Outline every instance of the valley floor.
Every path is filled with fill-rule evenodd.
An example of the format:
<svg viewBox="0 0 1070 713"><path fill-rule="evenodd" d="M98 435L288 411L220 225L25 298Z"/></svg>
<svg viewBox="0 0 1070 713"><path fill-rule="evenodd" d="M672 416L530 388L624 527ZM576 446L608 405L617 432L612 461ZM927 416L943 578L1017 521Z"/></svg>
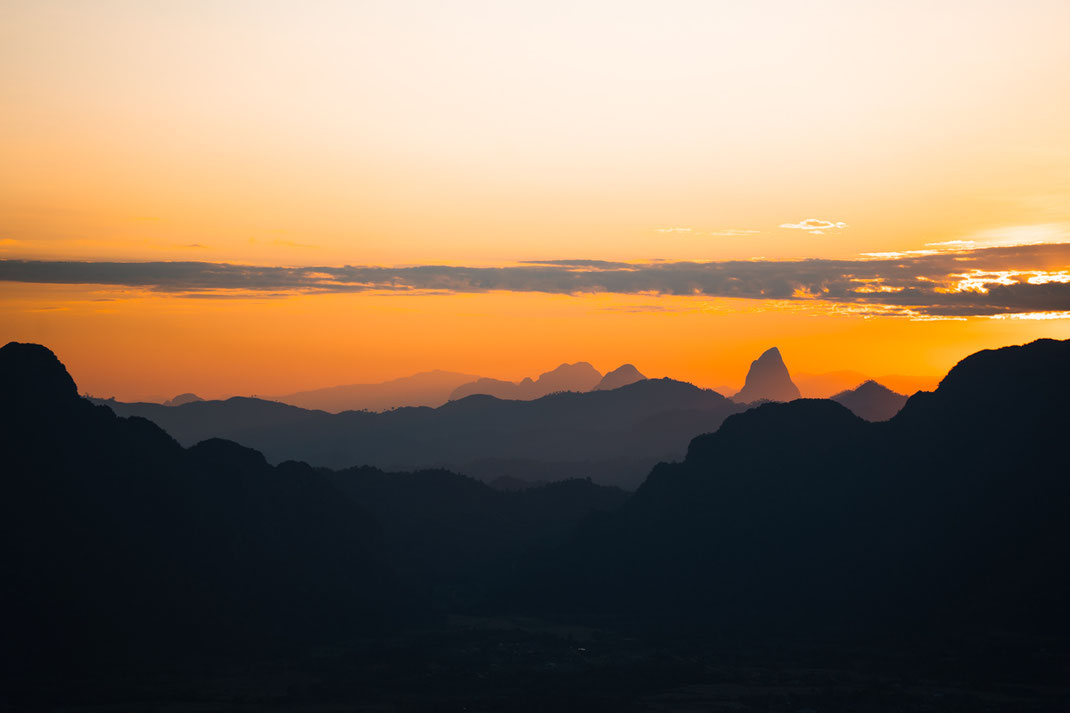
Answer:
<svg viewBox="0 0 1070 713"><path fill-rule="evenodd" d="M262 659L253 662L205 661L176 668L60 681L25 681L3 687L0 710L105 713L195 711L206 713L378 711L403 713L429 711L645 711L668 713L699 711L782 711L786 713L977 711L1032 713L1070 709L1070 668L1066 657L1047 652L1039 641L957 646L957 653L935 648L894 653L879 648L814 651L798 643L741 648L707 640L672 640L657 636L630 636L599 629L529 619L452 617L443 625L387 640L357 641L334 648L308 652L295 660Z"/></svg>

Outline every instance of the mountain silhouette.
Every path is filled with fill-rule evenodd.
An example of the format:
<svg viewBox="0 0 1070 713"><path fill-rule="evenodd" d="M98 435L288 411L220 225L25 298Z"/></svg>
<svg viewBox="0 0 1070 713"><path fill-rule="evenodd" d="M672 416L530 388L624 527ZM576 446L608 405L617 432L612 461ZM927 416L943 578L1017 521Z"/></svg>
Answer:
<svg viewBox="0 0 1070 713"><path fill-rule="evenodd" d="M440 407L330 414L250 398L183 405L96 403L78 396L76 384L53 353L38 345L12 343L0 349L0 561L5 565L0 587L0 708L48 709L123 701L122 708L220 708L220 697L257 707L275 685L277 708L338 708L340 695L360 699L348 708L444 710L477 696L485 703L537 696L525 710L618 710L644 692L671 692L663 701L705 702L699 683L720 695L738 679L763 678L741 701L744 709L794 709L814 701L809 670L834 683L820 710L1062 710L1066 699L1065 665L1070 635L1070 521L1064 440L1070 426L1070 341L1041 340L1024 346L979 352L958 363L932 392L918 392L888 421L868 422L833 400L800 399L745 408L708 391L663 378L640 381L614 390L555 394L528 403L475 395ZM498 488L443 469L400 472L365 466L333 470L272 458L232 441L208 437L185 448L149 420L113 413L128 407L172 418L185 429L218 430L225 418L270 441L339 429L319 445L325 453L372 452L380 440L401 451L462 438L493 456L499 439L553 452L569 433L626 454L639 434L675 434L713 422L688 444L683 460L656 464L634 495L578 478L538 486L505 479ZM906 682L984 680L979 698L936 684L906 698ZM866 657L881 675L867 680L890 695L872 699L860 671ZM1009 667L1013 687L992 687L991 676ZM212 705L190 705L201 686L211 687ZM1030 686L1062 682L1028 701ZM177 705L148 706L158 695Z"/></svg>
<svg viewBox="0 0 1070 713"><path fill-rule="evenodd" d="M610 390L618 388L646 379L632 364L624 364L616 369L608 372L594 388L594 390Z"/></svg>
<svg viewBox="0 0 1070 713"><path fill-rule="evenodd" d="M478 378L474 375L438 370L434 370L379 383L343 385L293 393L270 399L307 409L321 410L334 413L350 410L382 411L409 406L425 406L436 407L445 403L455 389Z"/></svg>
<svg viewBox="0 0 1070 713"><path fill-rule="evenodd" d="M11 343L0 349L0 440L4 461L0 515L0 559L5 565L0 610L6 646L0 647L0 681L20 671L125 670L134 664L247 655L255 651L286 652L379 633L402 624L419 625L431 616L429 593L437 590L438 607L469 590L473 570L519 560L525 548L562 542L591 512L613 510L627 498L625 492L576 479L507 493L450 472L387 473L367 466L338 473L291 461L272 467L259 452L215 437L185 448L145 418L117 418L110 408L79 398L75 382L52 352L38 345ZM192 402L169 410L208 408L211 402Z"/></svg>
<svg viewBox="0 0 1070 713"><path fill-rule="evenodd" d="M1070 573L1064 565L1070 555L1070 478L1066 478L1064 438L1070 427L1070 341L1041 340L1027 345L977 353L957 364L933 392L919 392L889 421L869 424L832 400L807 400L765 404L728 418L717 432L693 439L684 462L659 464L625 507L591 524L566 545L537 559L512 593L514 606L579 616L620 616L666 626L703 627L755 637L793 632L814 641L846 636L916 637L932 641L942 632L949 636L1000 634L1056 640L1070 633L1070 618L1063 603L1070 594Z"/></svg>
<svg viewBox="0 0 1070 713"><path fill-rule="evenodd" d="M838 393L852 389L871 378L861 372L850 370L840 370L818 374L798 373L793 374L791 378L798 388L802 397L809 398L829 398Z"/></svg>
<svg viewBox="0 0 1070 713"><path fill-rule="evenodd" d="M759 401L791 401L800 397L799 390L792 381L778 349L773 346L752 363L747 375L744 387L733 398L737 403L751 403Z"/></svg>
<svg viewBox="0 0 1070 713"><path fill-rule="evenodd" d="M866 381L875 381L897 393L910 395L920 390L933 390L939 382L939 377L932 377L891 374L872 377L850 369L816 374L797 373L792 375L792 380L798 387L802 396L806 398L830 398L841 392L851 390Z"/></svg>
<svg viewBox="0 0 1070 713"><path fill-rule="evenodd" d="M868 380L854 389L841 392L829 398L834 401L846 407L856 415L868 421L885 421L893 417L905 404L909 397L897 393L872 380Z"/></svg>
<svg viewBox="0 0 1070 713"><path fill-rule="evenodd" d="M120 419L109 409L79 398L73 380L53 353L38 345L10 343L0 349L0 434L4 463L0 512L0 557L5 563L5 585L0 588L0 621L7 641L0 651L4 671L30 666L88 666L134 654L171 656L328 640L373 631L404 600L382 558L376 524L342 498L325 478L304 465L270 467L259 454L227 441L212 440L186 451L158 427L142 419Z"/></svg>
<svg viewBox="0 0 1070 713"><path fill-rule="evenodd" d="M188 403L201 401L205 400L193 393L184 393L179 395L162 403L167 406L179 406Z"/></svg>
<svg viewBox="0 0 1070 713"><path fill-rule="evenodd" d="M597 483L635 489L656 462L681 458L691 437L717 428L726 416L745 408L714 392L669 379L647 379L611 391L560 392L532 400L503 400L487 395L473 395L435 408L404 408L382 413L352 412L329 414L256 399L242 398L194 403L172 408L154 404L105 403L121 416L140 416L155 422L186 446L211 437L226 438L261 451L272 464L294 459L336 469L366 464L390 471L442 468L490 480L506 475L530 481L554 481L574 477L591 477Z"/></svg>
<svg viewBox="0 0 1070 713"><path fill-rule="evenodd" d="M602 375L587 362L579 362L572 364L563 364L533 380L529 376L517 383L495 379L483 378L457 387L450 395L449 400L458 400L472 395L483 394L509 400L533 400L553 393L565 391L586 392L595 388L602 379Z"/></svg>

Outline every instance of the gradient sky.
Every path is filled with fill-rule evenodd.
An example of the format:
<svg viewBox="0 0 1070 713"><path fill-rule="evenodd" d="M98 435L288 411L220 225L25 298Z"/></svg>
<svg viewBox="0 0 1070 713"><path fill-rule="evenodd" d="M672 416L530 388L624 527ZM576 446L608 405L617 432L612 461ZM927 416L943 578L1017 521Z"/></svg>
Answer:
<svg viewBox="0 0 1070 713"><path fill-rule="evenodd" d="M46 343L67 363L83 391L125 398L270 393L394 377L436 367L514 379L582 358L605 371L629 360L650 375L671 375L711 386L740 385L751 358L777 344L793 370L937 375L976 349L1070 334L1070 7L1066 0L1010 2L404 2L6 2L0 12L0 338Z"/></svg>

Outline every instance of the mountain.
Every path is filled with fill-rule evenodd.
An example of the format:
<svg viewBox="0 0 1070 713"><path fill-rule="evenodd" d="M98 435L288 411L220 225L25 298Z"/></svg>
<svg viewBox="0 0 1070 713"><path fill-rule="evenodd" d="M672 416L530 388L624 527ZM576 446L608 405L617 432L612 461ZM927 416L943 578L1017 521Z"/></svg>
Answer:
<svg viewBox="0 0 1070 713"><path fill-rule="evenodd" d="M608 372L594 388L594 390L610 390L618 388L646 379L646 377L641 373L631 364L624 364L616 369Z"/></svg>
<svg viewBox="0 0 1070 713"><path fill-rule="evenodd" d="M271 398L272 400L304 408L336 413L349 410L381 411L408 406L425 406L436 407L445 403L456 388L478 378L472 375L446 371L434 370L379 383L343 385L299 392Z"/></svg>
<svg viewBox="0 0 1070 713"><path fill-rule="evenodd" d="M848 370L841 370L817 374L797 373L792 376L792 380L798 387L802 397L809 398L829 398L836 394L856 387L871 378L860 372Z"/></svg>
<svg viewBox="0 0 1070 713"><path fill-rule="evenodd" d="M163 403L166 406L179 406L188 403L201 401L205 400L193 393L183 393Z"/></svg>
<svg viewBox="0 0 1070 713"><path fill-rule="evenodd" d="M875 377L871 377L856 371L843 370L818 374L809 374L801 373L793 375L792 379L799 389L804 398L830 398L839 392L853 389L868 380L874 380L896 392L909 395L921 390L933 390L939 381L939 377L929 377L891 374Z"/></svg>
<svg viewBox="0 0 1070 713"><path fill-rule="evenodd" d="M682 458L691 437L717 428L726 416L746 408L714 392L669 379L647 379L611 391L560 392L529 401L502 400L486 395L474 395L434 408L403 408L383 413L349 412L330 414L257 399L242 398L194 403L172 408L156 404L104 402L121 416L140 416L153 421L186 446L211 437L226 438L261 451L272 464L294 459L336 469L365 464L391 471L440 468L468 474L489 481L504 475L535 482L589 477L599 483L634 489L656 462Z"/></svg>
<svg viewBox="0 0 1070 713"><path fill-rule="evenodd" d="M909 397L897 393L872 380L868 380L854 389L843 391L829 398L834 401L846 407L856 415L868 421L885 421L895 416L905 404Z"/></svg>
<svg viewBox="0 0 1070 713"><path fill-rule="evenodd" d="M751 403L764 400L773 401L789 401L800 398L799 390L792 381L778 349L773 346L752 363L747 375L744 387L732 398L738 403Z"/></svg>
<svg viewBox="0 0 1070 713"><path fill-rule="evenodd" d="M476 394L483 394L509 400L533 400L553 393L565 391L586 392L596 388L603 376L587 362L578 362L573 364L563 364L533 380L529 376L517 383L495 379L483 378L457 387L450 395L449 400L457 400Z"/></svg>
<svg viewBox="0 0 1070 713"><path fill-rule="evenodd" d="M155 425L141 418L119 418L108 408L79 397L73 380L52 352L38 345L11 343L0 349L0 440L4 462L0 508L0 561L5 562L0 607L5 644L0 650L0 682L30 672L111 670L128 675L132 666L283 655L359 637L375 636L432 620L431 603L439 609L480 596L475 575L522 561L525 549L564 542L586 517L620 507L628 494L578 479L506 493L464 476L442 471L391 473L365 467L336 472L291 461L272 467L258 452L228 441L212 438L185 449ZM170 410L205 408L210 402L193 402Z"/></svg>
<svg viewBox="0 0 1070 713"><path fill-rule="evenodd" d="M503 559L518 559L529 547L561 544L589 514L614 510L628 498L624 490L596 485L587 480L571 479L509 492L445 470L388 473L368 466L336 471L322 471L338 490L382 526L384 554L412 587L467 588L473 574L489 571L492 577ZM450 603L437 601L439 607Z"/></svg>
<svg viewBox="0 0 1070 713"><path fill-rule="evenodd" d="M934 392L918 392L889 422L867 423L833 400L806 400L765 404L728 418L717 432L693 439L684 462L659 464L625 506L593 522L565 545L534 558L506 598L517 608L552 612L576 618L617 616L654 625L741 635L748 641L797 634L809 643L850 640L943 642L975 640L1026 641L1025 646L1056 645L1070 633L1070 617L1064 604L1070 593L1070 520L1070 482L1065 465L1065 434L1070 431L1070 341L1040 340L1028 345L975 353L953 368Z"/></svg>
<svg viewBox="0 0 1070 713"><path fill-rule="evenodd" d="M4 585L0 587L0 620L6 643L0 650L0 672L31 668L92 667L110 661L191 656L329 641L372 632L404 609L414 617L383 559L378 525L351 503L322 475L301 464L268 465L260 454L227 441L210 440L185 450L157 426L141 418L118 418L110 409L79 398L73 379L52 352L38 345L10 343L0 349L0 450L3 454L0 506L0 558L4 563Z"/></svg>

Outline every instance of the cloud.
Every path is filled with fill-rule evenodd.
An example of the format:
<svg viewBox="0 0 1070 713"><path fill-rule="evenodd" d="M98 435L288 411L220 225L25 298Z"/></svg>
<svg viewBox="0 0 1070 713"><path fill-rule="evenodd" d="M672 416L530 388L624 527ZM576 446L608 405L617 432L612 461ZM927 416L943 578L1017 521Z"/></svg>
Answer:
<svg viewBox="0 0 1070 713"><path fill-rule="evenodd" d="M824 305L856 313L948 318L1070 311L1070 244L1040 244L835 260L827 259L625 263L595 260L551 260L496 267L426 265L402 267L352 266L283 267L203 262L93 262L0 260L0 281L109 285L187 296L209 297L376 291L399 293L465 293L499 291L563 294L608 293L651 296L664 295L718 297Z"/></svg>
<svg viewBox="0 0 1070 713"><path fill-rule="evenodd" d="M803 230L812 234L824 234L826 230L837 229L843 229L849 227L847 223L837 222L813 218L809 218L797 223L785 223L778 226L781 228Z"/></svg>
<svg viewBox="0 0 1070 713"><path fill-rule="evenodd" d="M664 228L655 228L654 231L658 233L689 233L693 232L693 229L689 227L668 227Z"/></svg>

